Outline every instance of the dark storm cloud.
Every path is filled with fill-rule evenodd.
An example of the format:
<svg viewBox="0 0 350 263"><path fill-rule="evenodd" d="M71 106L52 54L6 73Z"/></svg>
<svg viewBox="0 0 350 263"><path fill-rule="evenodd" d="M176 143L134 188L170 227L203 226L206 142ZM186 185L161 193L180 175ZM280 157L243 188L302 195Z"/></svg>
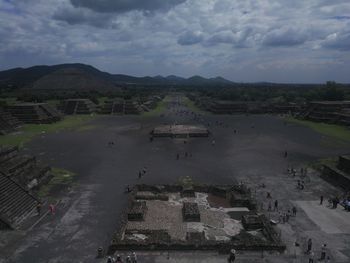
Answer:
<svg viewBox="0 0 350 263"><path fill-rule="evenodd" d="M110 15L106 14L101 14L93 12L91 10L83 8L73 8L65 7L67 8L62 8L56 11L53 16L53 19L66 22L71 25L82 24L86 24L91 26L100 27L102 27L101 28L110 26L110 19L111 19Z"/></svg>
<svg viewBox="0 0 350 263"><path fill-rule="evenodd" d="M136 10L141 11L150 12L160 10L168 10L177 5L185 2L187 0L70 0L74 7L84 7L92 10L97 12L110 13L122 13Z"/></svg>
<svg viewBox="0 0 350 263"><path fill-rule="evenodd" d="M349 0L258 0L232 1L228 0L72 0L0 0L0 68L69 62L78 62L87 63L109 72L137 75L167 75L174 74L186 76L197 75L211 76L220 75L236 81L318 82L333 78L336 81L349 82L350 52L350 4Z"/></svg>
<svg viewBox="0 0 350 263"><path fill-rule="evenodd" d="M194 32L188 31L180 35L177 41L178 44L183 45L192 45L197 44L203 41L203 36L201 32Z"/></svg>
<svg viewBox="0 0 350 263"><path fill-rule="evenodd" d="M306 42L308 38L307 34L303 32L300 32L294 29L286 28L288 29L280 29L274 30L270 32L264 37L263 42L262 42L264 46L268 46L275 47L282 46L286 47L291 46L295 46L300 45Z"/></svg>

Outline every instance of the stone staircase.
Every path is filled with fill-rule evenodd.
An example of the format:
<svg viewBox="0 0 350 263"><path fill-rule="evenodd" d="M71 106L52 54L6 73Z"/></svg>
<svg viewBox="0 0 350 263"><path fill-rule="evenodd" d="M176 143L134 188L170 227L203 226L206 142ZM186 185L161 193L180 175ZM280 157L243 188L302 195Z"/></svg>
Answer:
<svg viewBox="0 0 350 263"><path fill-rule="evenodd" d="M32 195L21 186L4 173L0 172L0 228L10 228L14 229L18 227L21 222L31 213L33 212L36 206L39 201Z"/></svg>
<svg viewBox="0 0 350 263"><path fill-rule="evenodd" d="M21 122L16 118L11 115L11 114L0 109L0 136L2 133L2 135L13 132L21 126Z"/></svg>
<svg viewBox="0 0 350 263"><path fill-rule="evenodd" d="M23 103L19 104L13 105L5 107L7 108L5 109L18 119L24 123L43 124L47 124L55 122L61 120L62 118L61 114L53 107L46 103Z"/></svg>
<svg viewBox="0 0 350 263"><path fill-rule="evenodd" d="M35 157L26 155L20 155L17 147L0 147L0 172L1 172L23 187L28 190L45 183L50 179L50 167L42 165L37 161Z"/></svg>

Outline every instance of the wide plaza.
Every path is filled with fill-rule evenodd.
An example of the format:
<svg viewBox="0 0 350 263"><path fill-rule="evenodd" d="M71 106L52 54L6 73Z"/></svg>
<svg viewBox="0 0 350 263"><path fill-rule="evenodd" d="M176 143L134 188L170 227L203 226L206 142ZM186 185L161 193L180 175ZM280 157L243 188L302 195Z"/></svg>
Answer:
<svg viewBox="0 0 350 263"><path fill-rule="evenodd" d="M331 256L333 262L350 262L350 214L341 207L334 209L327 207L327 200L320 206L319 199L322 194L325 199L342 194L342 190L333 186L321 179L318 172L310 168L310 164L320 159L349 153L350 144L320 134L306 127L288 122L280 116L263 114L259 115L218 115L196 112L186 106L183 95L174 94L168 97L166 108L160 116L100 116L89 123L90 129L75 131L62 131L38 136L25 146L24 152L35 155L39 159L54 167L60 167L73 172L77 175L70 187L57 192L55 199L57 203L57 211L55 215L47 215L31 226L20 231L0 233L0 262L104 262L105 259L96 259L98 247L108 248L114 232L121 226L121 215L127 206L127 198L126 187L138 184L175 184L187 177L196 182L206 184L229 184L242 183L250 187L262 211L272 220L279 221L279 212L286 212L296 206L297 215L276 226L287 249L283 253L254 251L238 251L237 262L306 262L309 256L305 254L307 239L312 238L316 258L320 256L322 244L327 243L327 255ZM227 256L216 252L146 251L137 251L140 262L227 262ZM205 126L210 132L210 136L197 138L155 138L150 141L150 132L157 126L175 124ZM286 171L292 167L297 170L308 167L304 190L297 189L297 180L300 180L299 173L294 177ZM279 202L279 211L268 211L269 202ZM147 171L140 179L138 175L144 169ZM130 252L123 250L122 255ZM267 192L272 197L267 199Z"/></svg>

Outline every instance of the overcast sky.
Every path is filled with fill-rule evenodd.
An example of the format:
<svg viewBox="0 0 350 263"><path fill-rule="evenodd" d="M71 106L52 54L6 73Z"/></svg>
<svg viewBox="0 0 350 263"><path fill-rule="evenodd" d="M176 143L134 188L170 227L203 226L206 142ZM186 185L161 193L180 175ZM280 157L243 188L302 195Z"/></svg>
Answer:
<svg viewBox="0 0 350 263"><path fill-rule="evenodd" d="M55 64L76 62L90 64L104 71L140 76L149 75L168 75L172 74L188 77L194 75L209 77L222 76L234 81L254 82L259 81L290 82L324 82L331 79L340 82L350 82L350 0L345 0L0 0L0 70L15 67L26 67L39 64Z"/></svg>

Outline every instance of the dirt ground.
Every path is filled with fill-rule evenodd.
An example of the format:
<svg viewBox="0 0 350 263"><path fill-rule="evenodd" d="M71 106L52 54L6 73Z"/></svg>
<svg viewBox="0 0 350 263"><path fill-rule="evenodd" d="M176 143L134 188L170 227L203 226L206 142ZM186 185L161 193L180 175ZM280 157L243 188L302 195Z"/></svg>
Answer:
<svg viewBox="0 0 350 263"><path fill-rule="evenodd" d="M276 254L249 252L239 252L236 262L306 262L308 257L304 253L307 238L312 237L316 257L319 257L321 245L327 243L327 252L334 262L350 262L350 215L339 208L335 211L317 204L321 194L327 197L340 191L319 178L316 172L310 171L305 181L305 190L296 190L296 179L285 173L289 165L298 168L318 159L350 152L350 145L318 134L308 128L294 124L286 124L279 116L259 115L204 115L199 118L194 119L192 114L178 113L189 109L176 103L183 98L174 96L173 102L162 117L126 116L101 116L92 122L94 129L77 132L67 131L44 135L37 138L27 145L25 152L33 154L39 159L52 166L66 169L78 174L74 185L60 194L56 215L44 217L35 227L19 231L0 233L0 262L38 263L45 262L105 262L95 259L98 246L107 247L111 239L112 234L119 226L120 213L126 206L125 186L137 183L173 183L186 176L190 176L195 181L204 183L223 184L242 181L253 188L256 197L265 211L269 202L278 199L280 209L285 212L293 206L297 208L297 216L290 219L288 223L278 225L282 238L287 245L287 250L282 254ZM187 124L210 124L209 128L212 134L210 138L193 138L184 143L184 139L156 138L150 143L149 133L155 126L172 123ZM227 255L219 255L215 253L193 253L171 252L169 257L167 253L153 253L139 252L139 262L226 262ZM147 174L138 180L138 172L146 166ZM278 219L278 212L268 212L271 219ZM266 199L266 192L270 192L273 199ZM108 146L108 141L114 141L115 146ZM287 159L282 155L288 150ZM180 154L180 160L176 159L176 154Z"/></svg>

